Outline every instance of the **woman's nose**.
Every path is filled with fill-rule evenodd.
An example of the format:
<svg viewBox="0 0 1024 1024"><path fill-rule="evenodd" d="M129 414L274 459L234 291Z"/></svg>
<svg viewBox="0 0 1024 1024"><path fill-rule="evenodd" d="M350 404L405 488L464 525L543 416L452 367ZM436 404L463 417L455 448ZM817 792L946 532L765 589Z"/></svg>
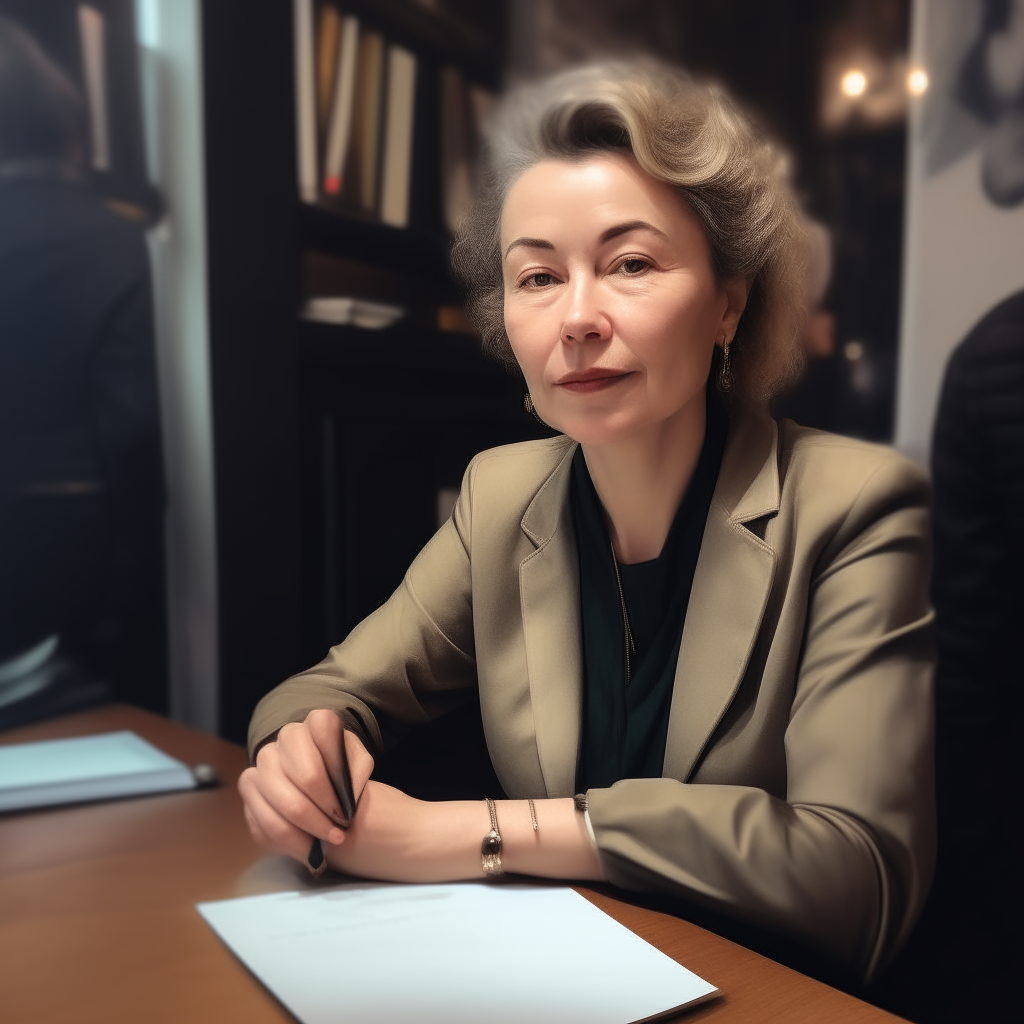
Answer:
<svg viewBox="0 0 1024 1024"><path fill-rule="evenodd" d="M570 290L571 303L562 324L561 341L568 344L602 340L610 336L610 324L607 317L601 310L597 299L595 283L585 280L577 280Z"/></svg>

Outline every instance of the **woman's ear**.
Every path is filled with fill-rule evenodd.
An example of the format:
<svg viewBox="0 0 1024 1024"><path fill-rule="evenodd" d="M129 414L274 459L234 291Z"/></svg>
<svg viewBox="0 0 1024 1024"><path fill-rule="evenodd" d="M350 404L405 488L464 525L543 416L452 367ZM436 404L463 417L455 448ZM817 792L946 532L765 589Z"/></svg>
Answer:
<svg viewBox="0 0 1024 1024"><path fill-rule="evenodd" d="M719 343L726 339L731 340L735 334L741 317L747 302L750 286L748 280L741 278L734 278L722 283L721 290L727 304L722 316L718 334Z"/></svg>

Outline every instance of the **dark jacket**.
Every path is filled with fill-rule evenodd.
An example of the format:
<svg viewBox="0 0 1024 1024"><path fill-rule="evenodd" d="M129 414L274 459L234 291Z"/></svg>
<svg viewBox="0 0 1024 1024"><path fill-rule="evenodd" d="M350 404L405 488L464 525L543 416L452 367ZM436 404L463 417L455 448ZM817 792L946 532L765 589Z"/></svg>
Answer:
<svg viewBox="0 0 1024 1024"><path fill-rule="evenodd" d="M149 263L142 231L107 208L86 186L54 176L0 181L0 621L0 658L51 632L93 628L105 608L129 608L136 601L140 563L160 523L163 489Z"/></svg>
<svg viewBox="0 0 1024 1024"><path fill-rule="evenodd" d="M1019 724L1024 688L1024 652L1020 639L1024 625L1024 303L1023 290L997 305L976 325L951 356L945 376L934 434L935 560L933 587L939 656L937 679L939 855L936 895L953 942L967 938L956 954L975 958L995 985L1014 975L998 969L999 958L1020 950L1022 904L1018 845L1007 840L1020 802L1021 766ZM974 1018L1002 1019L993 1007ZM964 1009L977 997L973 984ZM961 973L973 976L970 966L957 965Z"/></svg>

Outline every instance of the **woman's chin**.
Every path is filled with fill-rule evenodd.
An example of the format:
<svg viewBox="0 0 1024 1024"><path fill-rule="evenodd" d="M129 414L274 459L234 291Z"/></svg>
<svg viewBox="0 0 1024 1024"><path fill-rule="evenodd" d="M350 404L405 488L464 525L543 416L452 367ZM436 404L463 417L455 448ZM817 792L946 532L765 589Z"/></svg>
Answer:
<svg viewBox="0 0 1024 1024"><path fill-rule="evenodd" d="M601 446L624 440L641 429L635 416L619 412L613 412L583 416L567 416L546 418L542 412L541 417L550 426L586 446Z"/></svg>

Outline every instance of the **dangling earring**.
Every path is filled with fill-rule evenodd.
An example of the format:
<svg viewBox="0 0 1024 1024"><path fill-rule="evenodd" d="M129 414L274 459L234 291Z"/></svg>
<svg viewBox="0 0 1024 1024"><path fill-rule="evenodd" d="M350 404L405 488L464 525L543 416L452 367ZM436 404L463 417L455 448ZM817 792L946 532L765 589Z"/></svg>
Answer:
<svg viewBox="0 0 1024 1024"><path fill-rule="evenodd" d="M528 390L523 393L522 400L522 404L525 412L529 414L539 423L546 426L537 413L532 397Z"/></svg>
<svg viewBox="0 0 1024 1024"><path fill-rule="evenodd" d="M728 392L732 389L734 382L730 361L730 340L725 336L722 346L722 355L717 382L719 390L723 392Z"/></svg>

